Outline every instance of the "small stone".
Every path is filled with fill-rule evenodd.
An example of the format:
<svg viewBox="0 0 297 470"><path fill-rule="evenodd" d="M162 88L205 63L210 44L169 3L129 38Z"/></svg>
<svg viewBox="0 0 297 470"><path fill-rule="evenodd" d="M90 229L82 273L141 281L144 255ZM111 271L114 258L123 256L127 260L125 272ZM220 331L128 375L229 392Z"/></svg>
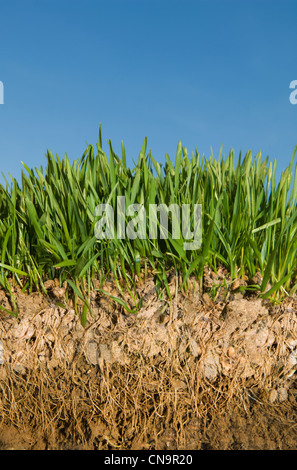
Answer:
<svg viewBox="0 0 297 470"><path fill-rule="evenodd" d="M39 354L38 357L39 361L43 363L46 362L46 356L43 354Z"/></svg>
<svg viewBox="0 0 297 470"><path fill-rule="evenodd" d="M46 290L49 290L55 287L55 282L52 280L48 280L44 282L44 286Z"/></svg>
<svg viewBox="0 0 297 470"><path fill-rule="evenodd" d="M18 374L23 376L26 375L26 367L23 365L19 363L17 363L13 368L14 372L16 372Z"/></svg>
<svg viewBox="0 0 297 470"><path fill-rule="evenodd" d="M222 367L222 370L225 375L228 374L229 374L230 371L233 367L231 363L223 360L221 358L220 362Z"/></svg>
<svg viewBox="0 0 297 470"><path fill-rule="evenodd" d="M290 349L293 350L296 348L297 344L297 340L291 339L288 343Z"/></svg>
<svg viewBox="0 0 297 470"><path fill-rule="evenodd" d="M288 398L288 392L286 388L285 387L281 387L278 391L278 398L279 402L283 402L287 400Z"/></svg>
<svg viewBox="0 0 297 470"><path fill-rule="evenodd" d="M189 344L189 345L191 353L194 357L197 357L202 354L200 353L202 352L200 347L197 343L192 337L189 343Z"/></svg>
<svg viewBox="0 0 297 470"><path fill-rule="evenodd" d="M94 365L97 365L98 363L98 345L96 342L92 341L91 341L86 344L86 352L85 350L86 357L88 362Z"/></svg>
<svg viewBox="0 0 297 470"><path fill-rule="evenodd" d="M62 299L64 298L65 294L65 288L62 288L56 287L54 288L53 289L53 293L57 298Z"/></svg>
<svg viewBox="0 0 297 470"><path fill-rule="evenodd" d="M213 351L209 351L204 360L204 374L207 379L211 381L212 381L217 377L221 370L221 366L220 364L218 355Z"/></svg>
<svg viewBox="0 0 297 470"><path fill-rule="evenodd" d="M3 365L4 363L4 346L1 340L0 343L0 365Z"/></svg>
<svg viewBox="0 0 297 470"><path fill-rule="evenodd" d="M235 279L232 284L231 290L234 291L238 289L242 286L246 285L246 282L242 279Z"/></svg>
<svg viewBox="0 0 297 470"><path fill-rule="evenodd" d="M49 342L54 343L55 339L55 338L54 334L50 331L46 333L46 338Z"/></svg>
<svg viewBox="0 0 297 470"><path fill-rule="evenodd" d="M235 354L235 348L233 346L229 346L227 352L228 357L230 358L234 356Z"/></svg>
<svg viewBox="0 0 297 470"><path fill-rule="evenodd" d="M277 390L274 389L270 391L269 398L270 403L273 404L277 399L278 398L278 394Z"/></svg>
<svg viewBox="0 0 297 470"><path fill-rule="evenodd" d="M254 285L261 285L263 278L263 276L258 272L249 280L249 284Z"/></svg>
<svg viewBox="0 0 297 470"><path fill-rule="evenodd" d="M294 367L297 363L297 350L296 352L295 350L291 352L289 356L288 361L289 367Z"/></svg>

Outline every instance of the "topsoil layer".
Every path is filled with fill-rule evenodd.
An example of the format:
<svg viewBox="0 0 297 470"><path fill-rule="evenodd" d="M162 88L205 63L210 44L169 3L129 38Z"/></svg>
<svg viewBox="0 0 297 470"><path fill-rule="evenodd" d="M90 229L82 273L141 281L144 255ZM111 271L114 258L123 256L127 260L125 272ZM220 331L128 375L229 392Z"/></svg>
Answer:
<svg viewBox="0 0 297 470"><path fill-rule="evenodd" d="M23 293L17 286L14 293L19 311L17 319L0 311L0 449L129 449L133 450L254 449L297 449L297 389L294 375L297 365L297 300L289 297L276 306L255 296L244 297L236 291L212 301L210 295L201 293L197 283L193 280L187 295L177 292L176 279L172 277L170 287L173 301L157 299L153 279L149 277L145 281L139 280L139 293L143 299L142 309L136 314L128 314L118 303L94 290L91 294L92 313L83 327L71 301L66 302L64 288L54 281L47 281L48 296L37 293ZM0 291L0 302L3 307L10 309L10 298L4 291ZM119 297L112 282L106 282L103 289Z"/></svg>

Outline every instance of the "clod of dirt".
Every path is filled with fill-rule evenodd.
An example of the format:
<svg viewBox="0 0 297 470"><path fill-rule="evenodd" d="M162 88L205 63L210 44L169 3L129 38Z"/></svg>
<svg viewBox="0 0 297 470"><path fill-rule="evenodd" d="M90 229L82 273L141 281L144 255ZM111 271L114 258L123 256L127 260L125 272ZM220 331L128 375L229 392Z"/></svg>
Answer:
<svg viewBox="0 0 297 470"><path fill-rule="evenodd" d="M221 371L221 366L218 354L211 350L207 352L206 356L203 361L204 368L203 372L206 379L213 382Z"/></svg>

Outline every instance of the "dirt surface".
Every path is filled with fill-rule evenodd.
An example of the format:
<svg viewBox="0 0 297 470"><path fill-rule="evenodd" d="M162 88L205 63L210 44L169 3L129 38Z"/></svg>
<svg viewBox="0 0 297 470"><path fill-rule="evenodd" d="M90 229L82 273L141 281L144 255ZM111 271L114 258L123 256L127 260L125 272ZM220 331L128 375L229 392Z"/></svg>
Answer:
<svg viewBox="0 0 297 470"><path fill-rule="evenodd" d="M273 305L255 295L243 296L238 289L241 282L235 283L227 296L219 288L213 301L211 296L213 285L205 282L202 293L196 280L191 280L190 289L185 295L176 290L177 280L173 275L169 286L173 301L157 299L153 278L139 279L139 293L143 299L142 309L136 314L127 314L121 306L95 289L91 293L92 316L88 315L87 324L83 327L71 301L65 298L65 288L54 281L47 281L48 296L37 293L24 293L17 287L13 288L20 315L16 318L0 312L0 449L53 449L208 450L297 449L297 389L295 379L297 363L297 299L288 297L280 305ZM0 290L0 304L7 309L11 308L9 296ZM104 291L120 296L112 281L104 283ZM125 301L131 302L127 294Z"/></svg>

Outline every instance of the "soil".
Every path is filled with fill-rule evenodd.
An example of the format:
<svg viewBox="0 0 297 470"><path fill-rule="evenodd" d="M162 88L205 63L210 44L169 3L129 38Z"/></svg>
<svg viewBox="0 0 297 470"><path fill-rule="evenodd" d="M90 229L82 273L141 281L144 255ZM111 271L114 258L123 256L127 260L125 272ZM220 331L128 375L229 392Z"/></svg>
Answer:
<svg viewBox="0 0 297 470"><path fill-rule="evenodd" d="M211 273L206 273L203 291L195 279L191 279L187 293L177 291L178 280L173 274L170 279L171 302L164 294L163 300L157 297L153 276L138 280L138 291L144 302L138 313L127 313L120 304L98 291L94 280L94 290L89 294L92 314L88 313L86 326L82 325L72 300L67 298L65 286L60 286L57 280L46 282L48 296L37 292L28 293L15 286L14 293L19 312L16 318L0 310L0 449L10 449L179 450L291 450L297 448L297 388L295 378L297 363L297 299L288 297L276 305L259 297L256 293L243 295L240 290L241 281L234 283L228 292L224 291L223 273L216 274L217 285ZM0 304L7 309L11 309L11 300L7 292L0 291ZM106 280L103 289L113 295L120 296L114 282ZM133 306L130 296L124 293L122 297ZM78 301L78 312L83 310L82 302Z"/></svg>

